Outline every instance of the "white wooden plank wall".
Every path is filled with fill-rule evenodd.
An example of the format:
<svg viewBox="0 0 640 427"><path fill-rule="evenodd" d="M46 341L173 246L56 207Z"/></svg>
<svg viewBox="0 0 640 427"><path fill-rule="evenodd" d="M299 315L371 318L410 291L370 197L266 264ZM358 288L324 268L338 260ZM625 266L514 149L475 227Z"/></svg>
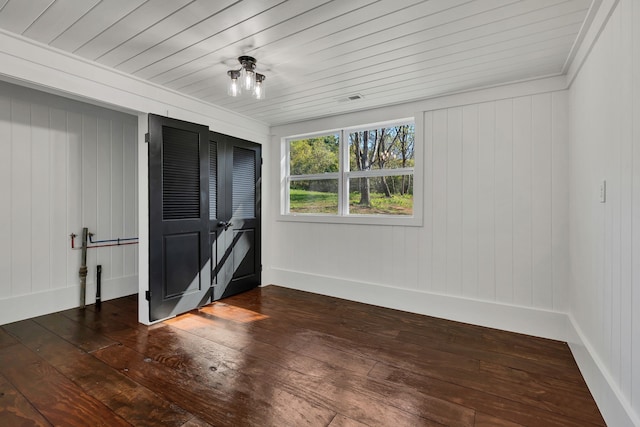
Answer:
<svg viewBox="0 0 640 427"><path fill-rule="evenodd" d="M496 270L495 251L495 235L496 225L494 216L495 204L495 129L495 103L486 103L478 105L479 111L478 138L479 142L478 161L478 271L478 296L494 301L496 296L495 279ZM491 248L488 250L480 250L480 248Z"/></svg>
<svg viewBox="0 0 640 427"><path fill-rule="evenodd" d="M425 188L424 227L414 227L274 222L271 262L274 268L373 284L449 295L548 310L562 310L562 291L567 274L568 160L567 96L565 92L555 92L424 112Z"/></svg>
<svg viewBox="0 0 640 427"><path fill-rule="evenodd" d="M80 236L84 225L99 239L137 236L137 118L113 111L0 82L0 199L0 301L35 294L79 286L78 270L80 262L80 251L70 250L70 236L72 232ZM89 283L94 283L96 262L103 265L104 296L115 296L107 287L114 286L119 291L131 284L136 287L137 265L137 245L89 250ZM81 238L76 237L76 246L80 245ZM89 303L94 295L88 295Z"/></svg>
<svg viewBox="0 0 640 427"><path fill-rule="evenodd" d="M640 3L633 0L621 0L570 89L572 124L571 160L572 168L570 186L571 197L570 222L571 226L570 247L572 268L570 294L571 312L586 341L606 372L611 377L629 408L634 412L636 419L640 420L640 285L640 52L640 30L637 24L640 20ZM602 180L606 180L607 194L606 203L599 203L599 191Z"/></svg>

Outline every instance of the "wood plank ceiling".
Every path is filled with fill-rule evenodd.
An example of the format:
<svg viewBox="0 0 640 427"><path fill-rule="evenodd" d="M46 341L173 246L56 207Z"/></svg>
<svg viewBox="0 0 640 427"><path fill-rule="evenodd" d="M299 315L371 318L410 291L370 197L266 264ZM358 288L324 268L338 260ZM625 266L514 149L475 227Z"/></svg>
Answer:
<svg viewBox="0 0 640 427"><path fill-rule="evenodd" d="M412 101L481 87L563 74L567 69L600 0L276 0L0 0L0 29L8 31L167 87L274 125ZM226 95L227 70L237 67L237 58L240 54L256 57L258 71L266 75L267 100L257 101L249 97L232 98Z"/></svg>

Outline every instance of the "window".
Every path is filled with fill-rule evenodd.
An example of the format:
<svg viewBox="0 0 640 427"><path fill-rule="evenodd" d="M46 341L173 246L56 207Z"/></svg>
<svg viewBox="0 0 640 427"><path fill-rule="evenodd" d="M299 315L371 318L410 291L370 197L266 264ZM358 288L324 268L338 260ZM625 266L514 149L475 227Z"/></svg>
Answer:
<svg viewBox="0 0 640 427"><path fill-rule="evenodd" d="M384 223L390 219L404 219L408 223L416 223L408 220L416 218L416 204L414 198L414 189L416 160L415 123L404 121L359 127L284 139L283 201L281 214L288 219L340 222Z"/></svg>
<svg viewBox="0 0 640 427"><path fill-rule="evenodd" d="M301 139L289 140L288 145L289 159L288 214L339 214L340 163L340 133L329 134Z"/></svg>

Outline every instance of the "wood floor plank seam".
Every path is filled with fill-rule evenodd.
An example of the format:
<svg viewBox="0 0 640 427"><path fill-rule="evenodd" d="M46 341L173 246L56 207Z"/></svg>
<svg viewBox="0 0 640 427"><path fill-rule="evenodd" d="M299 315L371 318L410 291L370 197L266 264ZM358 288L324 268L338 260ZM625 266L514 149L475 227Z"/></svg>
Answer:
<svg viewBox="0 0 640 427"><path fill-rule="evenodd" d="M59 363L52 362L51 357L47 358L46 354L52 355L52 351L47 352L46 345L47 340L43 341L41 340L42 336L40 334L31 345L31 346L24 341L24 337L21 337L17 331L22 326L22 332L29 321L23 321L7 326L14 332L10 332L24 345L32 351L36 351L38 355L62 374L65 375L65 370L61 370ZM121 392L119 391L113 394L116 400L104 401L104 400L109 398L110 395L105 395L104 392L94 387L87 387L87 383L79 380L82 378L77 378L66 376L86 393L91 396L98 399L102 396L104 403L116 413L126 419L130 418L131 413L123 415L121 410L113 407L117 400L117 394ZM46 328L36 322L32 323L42 328L42 331L46 331L51 337L55 337L59 340L71 347L75 348L76 358L85 356L91 360L98 360L89 353L77 347L65 340L63 338ZM138 393L132 397L131 404L142 405L145 403L138 399L140 393ZM152 425L152 417L156 414L152 414L145 422L146 425ZM171 404L179 412L181 409L177 405ZM171 425L164 422L156 425ZM119 406L122 410L122 404L118 404L114 406ZM69 352L62 352L69 357ZM56 348L62 350L59 344ZM180 421L179 425L182 425L184 421ZM77 362L74 366L79 366ZM158 407L163 407L159 403ZM124 388L125 392L127 389L125 386ZM79 362L79 360L74 361ZM133 413L135 416L135 411Z"/></svg>
<svg viewBox="0 0 640 427"><path fill-rule="evenodd" d="M129 425L120 416L109 410L104 404L85 393L72 381L47 362L36 352L21 344L10 348L10 350L16 350L20 354L16 359L18 363L10 363L7 348L0 350L0 371L52 425L76 425L80 421L100 426L122 426ZM72 406L71 402L79 404Z"/></svg>
<svg viewBox="0 0 640 427"><path fill-rule="evenodd" d="M546 412L550 415L554 414L554 412L544 408L540 408L531 404L512 399L508 397L497 395L489 393L451 381L448 381L433 377L428 377L426 374L425 377L444 382L460 388L466 389L473 392L477 392L489 395L508 403L517 404L521 410L528 408L531 412L535 411L539 412L541 411ZM443 399L447 400L453 403L456 403L462 406L474 411L474 413L478 413L478 408L474 405L466 404L461 404L455 399L448 399L443 397ZM396 369L402 369L401 367ZM588 425L594 425L593 423Z"/></svg>
<svg viewBox="0 0 640 427"><path fill-rule="evenodd" d="M311 401L326 408L330 410L332 406L327 400L325 396L319 394L315 394L311 388L302 388L294 386L285 381L283 381L276 377L272 378L274 383L279 385L283 387L288 391L297 395L306 394L308 398L310 395L314 397ZM404 412L408 412L403 409L393 405L388 404L382 400L373 398L376 400L382 405L387 405L395 407L398 410ZM347 387L355 393L357 393L357 390L353 390L351 387ZM410 414L412 415L421 416L418 414ZM230 350L234 350L231 347ZM265 361L268 363L270 361ZM407 413L408 415L411 413Z"/></svg>
<svg viewBox="0 0 640 427"><path fill-rule="evenodd" d="M387 378L391 381L397 381L402 384L406 384L406 379L417 376L419 381L413 385L417 393L425 386L420 387L418 384L426 384L425 379L431 380L446 387L448 386L456 392L449 391L446 395L440 389L437 394L444 398L451 399L459 403L461 399L468 402L466 405L473 408L478 412L484 412L490 410L487 406L482 406L488 402L492 408L497 407L502 407L513 408L513 413L519 416L523 414L536 414L536 416L543 416L547 420L547 424L534 424L532 425L553 426L560 426L569 425L577 427L583 427L587 425L604 425L604 421L601 418L592 423L576 420L554 412L546 410L514 400L503 397L487 395L487 393L452 382L435 378L430 378L419 374L406 372L404 369L398 369L394 374L402 373L407 378L391 379ZM507 418L517 423L517 419ZM468 393L463 393L465 389ZM487 400L487 396L492 398ZM378 374L374 373L375 378Z"/></svg>
<svg viewBox="0 0 640 427"><path fill-rule="evenodd" d="M25 424L30 421L34 423L34 425L45 425L50 426L52 425L40 411L29 401L25 395L12 384L10 380L0 373L0 397L2 400L2 404L0 407L0 419L12 417L10 418L14 419L10 422L17 425L23 423ZM12 392L16 394L15 402L13 411L11 411L10 407L6 402L9 393ZM10 391L6 390L6 385L9 385L13 389ZM6 411L8 413L3 416L2 413Z"/></svg>
<svg viewBox="0 0 640 427"><path fill-rule="evenodd" d="M332 406L327 404L326 396L315 394L315 391L311 387L307 387L302 390L297 387L292 387L289 383L281 381L277 378L275 376L272 380L289 391L293 394L301 394L302 391L307 394L307 398L311 395L314 397L313 401L318 404L329 408ZM395 407L399 411L406 412L403 408L399 408L393 405L390 405L379 399L374 399L381 405L386 405ZM421 418L423 417L417 414L412 414ZM358 393L357 390L353 390L353 393ZM230 349L232 351L236 350ZM152 356L153 360L155 358Z"/></svg>
<svg viewBox="0 0 640 427"><path fill-rule="evenodd" d="M483 390L481 389L480 389L481 391ZM472 388L471 386L470 388ZM530 405L529 404L529 406L530 406Z"/></svg>
<svg viewBox="0 0 640 427"><path fill-rule="evenodd" d="M533 337L378 307L276 286L264 286L150 327L138 324L136 295L103 302L101 308L89 304L84 310L72 309L0 327L0 426L10 426L25 418L35 425L65 424L71 427L87 425L79 414L94 420L97 414L111 425L190 427L233 426L319 426L338 427L387 426L570 427L605 426L604 422L566 343ZM41 367L27 370L36 361Z"/></svg>
<svg viewBox="0 0 640 427"><path fill-rule="evenodd" d="M397 405L391 405L394 406L398 409L404 411L404 408L398 407ZM380 401L380 403L388 403L381 399L375 399ZM172 325L176 323L175 321L172 321ZM420 416L420 414L415 414L414 412L414 415L416 415ZM372 369L373 367L375 365L372 365ZM472 409L466 408L470 410ZM189 332L191 331L186 331Z"/></svg>

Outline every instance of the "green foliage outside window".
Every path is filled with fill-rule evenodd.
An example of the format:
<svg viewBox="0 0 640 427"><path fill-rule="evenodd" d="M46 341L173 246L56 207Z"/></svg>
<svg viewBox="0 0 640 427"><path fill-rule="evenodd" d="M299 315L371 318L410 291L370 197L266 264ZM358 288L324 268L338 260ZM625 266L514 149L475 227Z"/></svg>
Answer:
<svg viewBox="0 0 640 427"><path fill-rule="evenodd" d="M290 175L302 175L339 172L339 135L327 135L327 136L291 141L290 146Z"/></svg>
<svg viewBox="0 0 640 427"><path fill-rule="evenodd" d="M296 178L289 182L289 213L315 213L336 214L338 209L339 191L335 173L361 172L378 171L376 175L350 178L348 204L350 214L371 215L413 215L413 174L411 170L415 165L415 124L403 124L355 131L344 132L345 144L344 150L348 150L348 164L345 171L340 170L340 133L289 141L289 175ZM304 179L304 175L315 175L315 179ZM334 174L325 178L317 175Z"/></svg>

